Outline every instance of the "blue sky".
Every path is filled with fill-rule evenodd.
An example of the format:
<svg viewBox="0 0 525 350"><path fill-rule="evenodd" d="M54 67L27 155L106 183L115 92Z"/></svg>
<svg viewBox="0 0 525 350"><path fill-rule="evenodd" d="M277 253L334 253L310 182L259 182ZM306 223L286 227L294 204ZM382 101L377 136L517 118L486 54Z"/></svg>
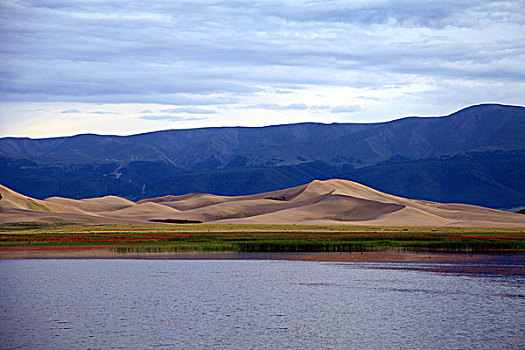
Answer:
<svg viewBox="0 0 525 350"><path fill-rule="evenodd" d="M523 105L525 96L525 1L256 1L104 1L0 0L0 136L49 137L81 133L130 134L164 129L215 126L253 126L310 121L319 122L375 122L413 115L446 115L468 105L490 102Z"/></svg>

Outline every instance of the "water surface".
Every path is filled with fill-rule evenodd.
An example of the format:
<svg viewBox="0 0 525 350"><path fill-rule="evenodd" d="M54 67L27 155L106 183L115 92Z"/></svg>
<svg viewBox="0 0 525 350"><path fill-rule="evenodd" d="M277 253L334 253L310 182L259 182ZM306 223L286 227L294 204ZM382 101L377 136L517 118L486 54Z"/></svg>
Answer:
<svg viewBox="0 0 525 350"><path fill-rule="evenodd" d="M439 264L389 263L341 263L257 260L141 260L52 259L48 260L0 260L0 345L2 349L145 349L207 349L212 348L255 349L278 349L419 348L432 349L455 348L517 349L525 347L525 280L524 276L447 274L413 270L405 267L431 267Z"/></svg>

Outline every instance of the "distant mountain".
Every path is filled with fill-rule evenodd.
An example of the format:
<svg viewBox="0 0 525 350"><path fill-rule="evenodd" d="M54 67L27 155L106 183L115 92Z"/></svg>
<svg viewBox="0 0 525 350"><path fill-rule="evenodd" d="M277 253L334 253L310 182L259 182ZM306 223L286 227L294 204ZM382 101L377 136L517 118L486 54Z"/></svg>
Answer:
<svg viewBox="0 0 525 350"><path fill-rule="evenodd" d="M160 160L182 169L191 170L230 167L286 165L320 160L333 164L371 165L396 155L410 159L427 158L475 151L524 149L525 107L490 105L480 105L464 109L447 117L427 118L410 117L384 123L362 124L329 124L307 123L250 128L246 127L228 127L162 131L130 136L103 136L90 134L48 139L0 138L0 157L26 158L43 162L101 162L114 161L123 162Z"/></svg>
<svg viewBox="0 0 525 350"><path fill-rule="evenodd" d="M467 203L496 208L509 208L521 206L525 203L525 151L512 151L476 152L452 156L405 161L384 162L378 165L353 170L340 175L339 178L351 179L367 185L372 185L379 190L394 194L409 197L444 202Z"/></svg>
<svg viewBox="0 0 525 350"><path fill-rule="evenodd" d="M360 124L330 124L306 123L253 128L236 127L171 130L128 136L81 135L48 139L0 138L0 182L20 192L39 198L56 195L74 198L81 198L111 194L137 199L152 195L181 194L188 191L235 195L261 192L299 185L315 179L343 178L360 180L368 185L401 195L432 200L453 201L497 207L509 207L523 205L525 201L525 185L522 179L525 170L525 107L490 104L469 107L448 116L427 118L411 117L384 123Z"/></svg>

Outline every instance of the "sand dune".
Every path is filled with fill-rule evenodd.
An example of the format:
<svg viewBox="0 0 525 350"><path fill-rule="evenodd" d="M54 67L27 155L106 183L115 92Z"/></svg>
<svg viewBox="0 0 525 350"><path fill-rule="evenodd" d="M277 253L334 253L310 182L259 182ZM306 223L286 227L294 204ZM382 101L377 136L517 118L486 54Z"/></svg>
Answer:
<svg viewBox="0 0 525 350"><path fill-rule="evenodd" d="M114 196L107 196L103 197L78 200L68 199L70 198L53 197L47 198L43 201L47 206L50 203L54 203L59 204L73 208L76 208L83 211L92 213L97 212L110 211L122 209L130 206L134 206L135 203L126 199Z"/></svg>
<svg viewBox="0 0 525 350"><path fill-rule="evenodd" d="M155 203L146 203L136 204L122 209L110 211L102 212L97 213L102 216L116 218L116 219L129 218L138 219L142 219L146 221L153 218L153 219L161 217L171 217L179 212L177 209L170 208L170 207Z"/></svg>
<svg viewBox="0 0 525 350"><path fill-rule="evenodd" d="M192 193L188 194L179 196L167 196L155 198L141 200L136 203L140 204L150 202L157 203L171 207L178 210L188 210L203 207L209 206L214 204L226 202L232 199L233 197L218 196L209 194L200 194Z"/></svg>
<svg viewBox="0 0 525 350"><path fill-rule="evenodd" d="M85 213L84 211L66 203L54 202L47 202L43 200L40 200L25 196L11 190L4 186L0 185L0 193L2 197L0 201L0 211L2 212L9 209L15 209L32 211L43 212L53 212L76 213Z"/></svg>
<svg viewBox="0 0 525 350"><path fill-rule="evenodd" d="M384 193L354 182L343 180L316 181L307 184L287 189L252 195L231 197L206 194L190 194L179 196L167 196L142 200L136 203L125 199L113 196L79 200L55 197L39 200L22 195L0 185L0 223L32 221L53 222L75 222L93 224L129 224L150 223L152 219L164 219L195 220L212 223L269 223L292 224L342 224L408 226L470 226L525 227L525 215L504 212L476 206L461 204L445 204L419 200L412 200Z"/></svg>

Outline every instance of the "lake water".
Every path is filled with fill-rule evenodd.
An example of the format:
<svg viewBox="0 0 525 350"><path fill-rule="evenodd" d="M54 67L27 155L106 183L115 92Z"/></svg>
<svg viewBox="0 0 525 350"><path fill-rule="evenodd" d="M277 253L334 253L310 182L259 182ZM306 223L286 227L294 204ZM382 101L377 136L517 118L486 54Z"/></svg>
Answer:
<svg viewBox="0 0 525 350"><path fill-rule="evenodd" d="M368 349L437 349L452 348L525 349L525 278L521 276L508 276L445 274L405 269L422 265L407 263L339 263L259 260L64 260L0 260L0 349L343 349L357 348Z"/></svg>

